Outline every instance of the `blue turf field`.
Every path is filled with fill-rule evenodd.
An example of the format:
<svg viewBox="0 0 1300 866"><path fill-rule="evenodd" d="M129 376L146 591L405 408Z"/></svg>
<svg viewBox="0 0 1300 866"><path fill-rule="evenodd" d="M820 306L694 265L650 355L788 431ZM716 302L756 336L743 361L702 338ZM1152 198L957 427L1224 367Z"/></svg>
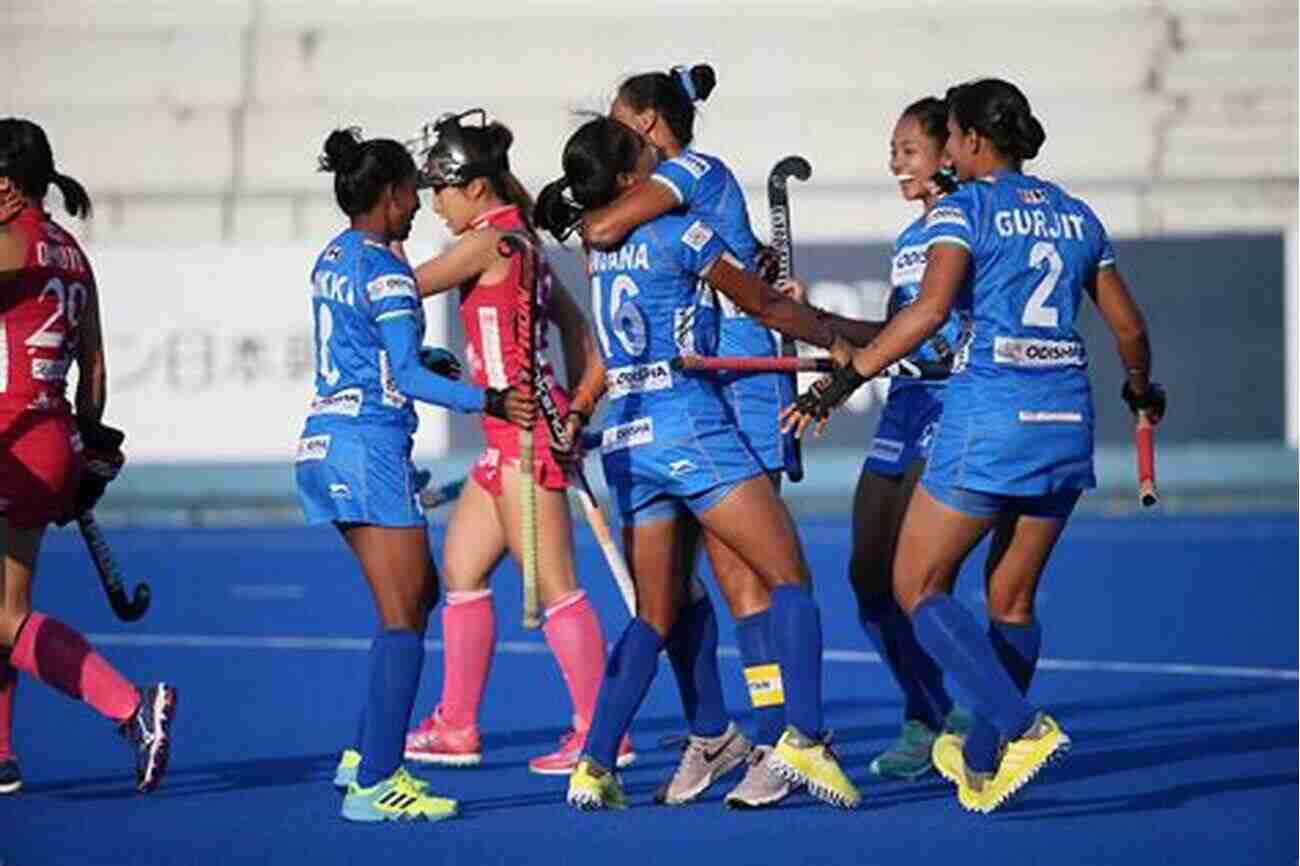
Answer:
<svg viewBox="0 0 1300 866"><path fill-rule="evenodd" d="M376 861L434 863L605 863L628 854L648 862L822 863L1295 863L1297 848L1297 518L1292 514L1228 517L1076 517L1053 558L1041 598L1045 662L1031 694L1058 715L1076 743L1064 762L1049 769L1007 809L988 817L961 813L949 788L936 781L878 784L866 775L867 762L893 736L901 704L856 626L843 576L847 528L844 521L803 521L826 630L825 695L840 754L867 796L862 810L845 814L800 797L771 812L732 814L721 808L722 785L698 805L672 809L648 805L653 786L675 765L676 752L657 741L681 729L676 695L665 664L633 731L642 760L623 775L635 808L620 814L578 815L563 805L563 780L528 775L525 761L561 735L568 709L558 671L537 635L518 628L518 582L512 567L497 576L501 644L484 708L485 766L475 770L426 772L438 790L462 799L463 818L429 826L357 827L337 819L338 797L328 783L338 748L354 727L374 618L352 560L331 532L300 529L120 529L109 534L127 571L154 584L154 607L140 623L127 626L113 621L76 535L58 531L47 540L37 604L85 630L130 677L174 680L182 690L172 770L162 790L148 798L133 795L129 751L94 713L24 678L18 694L16 740L28 784L22 796L0 799L0 862L5 866L106 864L367 863ZM580 534L582 562L611 639L626 621L593 541ZM418 710L425 713L436 695L442 659L435 649L428 654ZM729 704L740 711L744 701L735 652L722 659ZM980 604L978 578L972 572L958 590L964 602ZM723 644L733 646L731 627L724 621Z"/></svg>

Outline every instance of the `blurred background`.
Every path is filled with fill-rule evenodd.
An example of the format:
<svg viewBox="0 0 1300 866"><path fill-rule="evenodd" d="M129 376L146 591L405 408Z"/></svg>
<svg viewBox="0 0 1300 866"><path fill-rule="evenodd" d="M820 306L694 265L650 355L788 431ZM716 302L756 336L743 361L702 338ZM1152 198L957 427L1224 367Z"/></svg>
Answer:
<svg viewBox="0 0 1300 866"><path fill-rule="evenodd" d="M1047 128L1047 145L1029 170L1059 182L1091 203L1116 240L1121 267L1151 321L1158 378L1169 386L1172 410L1159 435L1158 470L1168 509L1295 507L1297 470L1297 8L1269 0L1113 0L1102 2L980 0L783 3L747 0L462 3L320 0L6 0L0 4L0 114L32 117L49 131L60 170L85 182L96 207L92 221L67 221L87 245L100 282L110 373L109 422L126 430L129 465L99 509L107 520L214 524L298 520L291 459L313 383L308 273L319 248L345 224L315 160L330 129L359 124L367 135L407 139L439 113L481 106L516 133L511 163L533 192L559 172L559 153L581 110L603 111L623 76L682 63L711 62L720 81L697 121L697 148L724 157L745 185L756 230L766 237L765 174L778 158L796 152L812 161L814 176L791 191L797 272L813 283L813 302L859 317L883 314L891 240L915 216L886 170L889 133L905 104L971 77L997 75L1019 83ZM1083 500L1088 509L1121 510L1136 507L1129 417L1119 402L1119 365L1094 311L1084 314L1098 411L1100 493ZM789 491L801 509L845 512L884 388L867 388L807 452L808 480ZM425 409L416 452L438 481L462 476L478 448L475 419ZM425 201L408 248L414 260L434 253L450 240ZM428 304L430 342L461 349L454 308L445 300ZM580 300L587 301L574 252L556 247L551 258Z"/></svg>

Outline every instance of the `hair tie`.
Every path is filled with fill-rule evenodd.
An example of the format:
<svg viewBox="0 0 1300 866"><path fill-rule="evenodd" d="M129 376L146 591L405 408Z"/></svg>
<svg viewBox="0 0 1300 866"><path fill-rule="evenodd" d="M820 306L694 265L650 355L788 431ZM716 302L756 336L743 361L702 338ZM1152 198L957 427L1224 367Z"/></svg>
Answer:
<svg viewBox="0 0 1300 866"><path fill-rule="evenodd" d="M691 72L690 68L684 65L675 65L671 70L677 81L687 95L691 102L697 102L698 98L694 82L691 76Z"/></svg>

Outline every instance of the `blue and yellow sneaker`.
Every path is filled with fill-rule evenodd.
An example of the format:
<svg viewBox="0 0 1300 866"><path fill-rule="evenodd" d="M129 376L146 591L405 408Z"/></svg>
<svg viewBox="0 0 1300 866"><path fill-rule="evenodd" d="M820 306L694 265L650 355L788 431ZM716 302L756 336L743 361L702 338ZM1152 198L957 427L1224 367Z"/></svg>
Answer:
<svg viewBox="0 0 1300 866"><path fill-rule="evenodd" d="M802 784L817 798L840 808L856 808L861 801L861 795L856 787L844 772L829 744L829 734L825 739L817 740L805 736L792 725L788 725L767 761L769 770L792 784Z"/></svg>
<svg viewBox="0 0 1300 866"><path fill-rule="evenodd" d="M1044 766L1063 755L1072 742L1052 716L1039 712L1030 726L1020 737L1006 744L996 773L986 786L983 801L985 808L980 811L990 812L999 807L1035 776Z"/></svg>
<svg viewBox="0 0 1300 866"><path fill-rule="evenodd" d="M941 776L956 786L959 804L969 811L984 812L991 811L986 802L986 796L993 774L972 770L964 763L963 738L953 734L943 734L935 739L932 754L933 764Z"/></svg>
<svg viewBox="0 0 1300 866"><path fill-rule="evenodd" d="M391 776L368 788L363 788L355 781L350 784L342 802L341 815L346 820L369 823L387 821L438 821L453 817L458 813L458 804L455 800L426 794L426 785L409 774L404 767L399 767Z"/></svg>
<svg viewBox="0 0 1300 866"><path fill-rule="evenodd" d="M569 805L581 810L620 809L627 809L627 802L618 779L613 773L588 756L582 756L569 778L569 784L566 799Z"/></svg>
<svg viewBox="0 0 1300 866"><path fill-rule="evenodd" d="M342 751L333 778L333 784L336 788L346 791L352 783L356 782L358 769L361 762L361 755L358 750L349 748Z"/></svg>
<svg viewBox="0 0 1300 866"><path fill-rule="evenodd" d="M4 795L16 793L21 789L23 782L19 766L15 758L0 760L0 795Z"/></svg>

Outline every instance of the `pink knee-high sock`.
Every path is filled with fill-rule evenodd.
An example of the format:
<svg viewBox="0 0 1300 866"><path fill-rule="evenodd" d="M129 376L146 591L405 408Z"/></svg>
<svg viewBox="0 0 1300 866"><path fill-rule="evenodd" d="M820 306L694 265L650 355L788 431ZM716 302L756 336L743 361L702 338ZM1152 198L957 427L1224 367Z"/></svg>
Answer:
<svg viewBox="0 0 1300 866"><path fill-rule="evenodd" d="M52 618L33 611L20 631L10 655L10 664L74 698L83 700L103 715L117 722L124 721L132 715L139 703L139 694L135 687L97 653L79 632Z"/></svg>
<svg viewBox="0 0 1300 866"><path fill-rule="evenodd" d="M579 590L564 596L547 609L543 630L546 640L558 663L572 700L577 727L582 730L589 728L594 714L606 660L606 647L601 624L584 591Z"/></svg>
<svg viewBox="0 0 1300 866"><path fill-rule="evenodd" d="M477 727L479 708L489 672L495 646L495 614L491 590L449 592L443 612L444 678L439 713L443 721L453 728Z"/></svg>
<svg viewBox="0 0 1300 866"><path fill-rule="evenodd" d="M17 671L8 662L0 661L0 761L15 758L12 742L12 726L14 701L17 685Z"/></svg>

